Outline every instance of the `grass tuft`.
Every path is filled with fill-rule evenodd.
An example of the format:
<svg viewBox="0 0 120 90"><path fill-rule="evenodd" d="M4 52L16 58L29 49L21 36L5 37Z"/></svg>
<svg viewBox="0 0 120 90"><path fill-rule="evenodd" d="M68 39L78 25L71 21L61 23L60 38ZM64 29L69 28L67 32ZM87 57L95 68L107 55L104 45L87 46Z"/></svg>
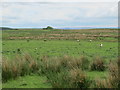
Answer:
<svg viewBox="0 0 120 90"><path fill-rule="evenodd" d="M105 61L101 58L100 57L96 57L93 61L90 66L90 70L95 71L95 70L100 71L104 71L106 69L105 65Z"/></svg>

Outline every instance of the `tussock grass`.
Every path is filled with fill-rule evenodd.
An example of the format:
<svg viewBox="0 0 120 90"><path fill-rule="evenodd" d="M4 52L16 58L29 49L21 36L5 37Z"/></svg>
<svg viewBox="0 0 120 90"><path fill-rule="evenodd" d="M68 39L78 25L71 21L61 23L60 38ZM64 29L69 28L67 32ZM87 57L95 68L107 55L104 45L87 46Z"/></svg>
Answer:
<svg viewBox="0 0 120 90"><path fill-rule="evenodd" d="M6 81L12 77L11 64L7 61L4 59L3 58L2 67L2 81Z"/></svg>
<svg viewBox="0 0 120 90"><path fill-rule="evenodd" d="M108 79L104 79L96 78L92 83L92 87L95 88L113 88L111 84Z"/></svg>
<svg viewBox="0 0 120 90"><path fill-rule="evenodd" d="M91 80L90 81L89 77L84 73L85 72L80 69L71 69L69 72L69 77L68 77L70 82L69 82L71 87L76 88L88 88L90 84Z"/></svg>
<svg viewBox="0 0 120 90"><path fill-rule="evenodd" d="M119 62L110 62L107 66L109 67L106 67L106 63L100 57L96 57L92 63L90 63L88 59L84 56L77 57L77 58L65 55L62 57L53 57L51 58L47 56L43 56L40 60L35 60L28 54L26 54L21 57L22 56L16 56L16 58L15 59L11 61L4 58L3 57L2 68L2 78L3 82L5 82L10 79L14 79L20 76L28 75L32 73L37 73L40 75L45 75L47 78L49 83L51 83L52 87L55 88L90 88L88 87L97 88L114 88L118 87L119 82L118 75L118 68L117 63ZM105 70L108 70L109 74L109 76L108 76L103 79L100 78L92 79L86 74L86 71L89 71L89 67L90 65L90 70L96 70L101 72Z"/></svg>
<svg viewBox="0 0 120 90"><path fill-rule="evenodd" d="M86 69L87 68L89 67L86 67L86 63L88 66L88 62L89 63L87 58L83 56L82 56L78 58L72 57L65 55L62 57L54 57L52 58L44 57L41 59L41 63L42 73L46 75L49 81L52 85L54 88L58 88L62 87L67 88L72 87L70 88L81 87L87 87L89 86L85 83L89 83L86 77L86 75L84 75L82 70ZM75 74L77 75L74 75ZM78 78L79 77L81 78Z"/></svg>
<svg viewBox="0 0 120 90"><path fill-rule="evenodd" d="M112 86L112 87L117 88L118 88L118 87L120 84L119 74L118 69L118 63L120 62L120 58L119 57L118 61L113 61L115 62L112 61L110 62L108 68L109 72L109 76L108 79ZM118 84L119 84L119 85L118 86Z"/></svg>
<svg viewBox="0 0 120 90"><path fill-rule="evenodd" d="M103 60L103 59L99 57L95 57L93 61L90 66L90 70L94 71L95 70L100 71L104 71L106 69L105 64L105 60Z"/></svg>
<svg viewBox="0 0 120 90"><path fill-rule="evenodd" d="M118 64L119 60L117 61L111 61L108 65L108 70L109 74L105 79L101 79L99 78L95 79L95 80L92 85L93 87L98 88L118 88L118 87L120 83L120 81L118 73Z"/></svg>
<svg viewBox="0 0 120 90"><path fill-rule="evenodd" d="M12 60L8 60L4 58L3 57L2 68L2 81L5 82L10 79L14 79L19 76L22 76L27 75L31 73L36 72L38 69L37 62L30 57L31 56L24 54L26 55L21 56L23 57L19 56L15 56L17 57L15 59L11 61Z"/></svg>
<svg viewBox="0 0 120 90"><path fill-rule="evenodd" d="M118 88L119 80L118 76L116 77L110 75L108 76L106 77L108 78L102 79L98 78L94 80L96 81L93 81L92 85L91 83L92 87L97 88Z"/></svg>

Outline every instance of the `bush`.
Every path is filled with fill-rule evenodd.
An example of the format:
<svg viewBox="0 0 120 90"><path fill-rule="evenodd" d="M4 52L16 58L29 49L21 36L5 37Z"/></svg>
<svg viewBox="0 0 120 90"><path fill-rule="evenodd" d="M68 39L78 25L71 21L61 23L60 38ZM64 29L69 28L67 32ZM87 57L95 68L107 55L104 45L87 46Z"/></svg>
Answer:
<svg viewBox="0 0 120 90"><path fill-rule="evenodd" d="M53 27L49 26L46 27L48 28L42 28L45 29L53 29Z"/></svg>

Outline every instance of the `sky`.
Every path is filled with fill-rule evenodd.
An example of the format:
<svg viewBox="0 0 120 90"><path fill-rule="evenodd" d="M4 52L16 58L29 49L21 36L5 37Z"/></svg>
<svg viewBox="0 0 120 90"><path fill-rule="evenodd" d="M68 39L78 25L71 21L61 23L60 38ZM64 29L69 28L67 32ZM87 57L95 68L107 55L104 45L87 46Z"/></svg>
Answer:
<svg viewBox="0 0 120 90"><path fill-rule="evenodd" d="M0 25L5 27L20 28L42 28L44 27L51 26L55 28L72 28L91 27L117 27L118 25L118 4L117 0L109 0L109 3L108 0L104 0L104 2L91 2L87 0L79 2L78 0L73 0L75 1L70 0L69 2L65 2L62 0L61 1L57 0L36 0L36 2L32 0L23 0L19 1L19 0L17 2L14 0L3 0L1 4L0 13L2 24L0 24Z"/></svg>

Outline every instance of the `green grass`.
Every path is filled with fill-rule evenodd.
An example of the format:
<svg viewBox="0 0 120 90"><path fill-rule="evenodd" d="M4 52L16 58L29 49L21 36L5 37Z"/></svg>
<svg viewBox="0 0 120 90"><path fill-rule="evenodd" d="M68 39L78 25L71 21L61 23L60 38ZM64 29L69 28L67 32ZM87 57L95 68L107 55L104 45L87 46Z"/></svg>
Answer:
<svg viewBox="0 0 120 90"><path fill-rule="evenodd" d="M118 33L116 28L115 30L105 29L106 30L100 29L100 30L98 29L94 30L92 29L88 30L90 29L86 30L88 29L81 30L83 29L79 30L56 30L58 29L52 30L48 30L34 29L29 29L31 30L27 29L29 30L23 29L23 30L21 29L17 30L3 30L2 33L3 34L2 37L4 39L10 39L10 37L32 37L32 39L36 39L36 37L41 36L45 37L43 38L54 37L66 37L67 34L69 38L69 34L71 38L72 37L74 37L70 39L74 39L75 35L77 37L81 36L80 37L82 36L80 35L77 36L77 34L93 35L105 35L118 36ZM117 37L116 39L113 37L111 37L115 40L117 40ZM105 38L106 38L108 37L104 37L104 38L101 38L106 40ZM56 34L60 34L60 36L58 35L54 35ZM88 37L87 39L89 39Z"/></svg>
<svg viewBox="0 0 120 90"><path fill-rule="evenodd" d="M29 53L29 54L37 59L38 58L45 55L46 56L62 56L66 54L66 55L79 57L80 55L84 55L91 59L92 58L95 56L99 56L103 57L103 58L108 60L109 59L116 59L118 55L118 42L114 42L96 41L90 42L86 40L83 40L79 42L77 42L74 40L56 40L48 41L44 42L43 40L30 40L30 42L28 42L25 40L4 40L3 43L3 56L10 58L13 58L17 53L17 49L20 48L23 55L25 53ZM101 43L103 44L103 47L99 47L100 42ZM37 50L34 49L37 48Z"/></svg>
<svg viewBox="0 0 120 90"><path fill-rule="evenodd" d="M27 75L29 76L20 77L15 80L10 80L6 83L4 83L2 84L2 88L51 88L52 87L50 83L48 83L46 77L45 76L31 75L32 76Z"/></svg>
<svg viewBox="0 0 120 90"><path fill-rule="evenodd" d="M108 76L108 72L106 71L86 71L86 73L91 79L100 78L102 79L103 77L103 79L107 77Z"/></svg>
<svg viewBox="0 0 120 90"><path fill-rule="evenodd" d="M117 60L118 56L118 38L113 37L119 34L118 33L116 30L91 30L34 30L30 29L32 30L8 30L2 31L3 33L2 38L3 36L2 47L2 54L3 58L7 58L7 60L15 60L15 58L18 54L18 56L22 56L29 53L33 60L37 60L39 61L44 56L49 56L49 58L59 56L57 57L62 57L65 55L72 56L76 58L77 57L83 56L87 57L90 62L91 63L96 56L101 57L103 61L107 64L109 63L109 60ZM3 84L3 88L51 88L50 81L48 84L46 77L35 75L31 76L27 75L28 76L20 77L19 77L14 80L8 80L8 82L4 83ZM93 71L85 70L85 73L92 79L98 78L103 79L107 77L108 73L108 71L107 70L103 71ZM53 74L50 70L51 73L48 73L51 78L50 79L54 81L55 80L56 81L57 79L53 76L59 77L58 79L63 83L65 83L61 80L62 78L62 73L64 77L64 69L67 71L64 67L62 71L63 72L57 74ZM111 37L92 37L92 35L111 35ZM21 39L21 40L17 37L32 37L28 43L27 40L28 39ZM75 37L79 38L80 36L80 42L77 42ZM36 40L38 36L43 37L42 39L38 38L38 40ZM103 43L103 47L100 47L99 44ZM53 39L49 39L49 37L54 37ZM85 33L86 37L82 36L83 33L84 35ZM15 37L15 38L10 40L11 37ZM44 41L45 38L48 41ZM20 52L18 52L18 49L20 49ZM88 41L91 40L92 40L92 42ZM90 37L88 36L91 35ZM60 37L59 35L60 33Z"/></svg>

